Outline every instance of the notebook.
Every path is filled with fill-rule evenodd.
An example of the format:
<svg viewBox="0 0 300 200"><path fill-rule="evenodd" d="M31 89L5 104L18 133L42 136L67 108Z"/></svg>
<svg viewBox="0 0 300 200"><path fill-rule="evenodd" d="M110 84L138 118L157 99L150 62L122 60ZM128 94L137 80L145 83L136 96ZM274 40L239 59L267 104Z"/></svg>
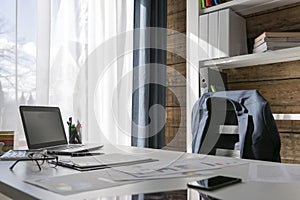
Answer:
<svg viewBox="0 0 300 200"><path fill-rule="evenodd" d="M68 144L67 138L65 132L60 110L58 107L34 106L20 106L19 108L23 126L26 138L28 149L47 149L48 153L63 154L69 154L81 152L90 151L102 148L104 145L94 144L85 144L87 145L79 144Z"/></svg>

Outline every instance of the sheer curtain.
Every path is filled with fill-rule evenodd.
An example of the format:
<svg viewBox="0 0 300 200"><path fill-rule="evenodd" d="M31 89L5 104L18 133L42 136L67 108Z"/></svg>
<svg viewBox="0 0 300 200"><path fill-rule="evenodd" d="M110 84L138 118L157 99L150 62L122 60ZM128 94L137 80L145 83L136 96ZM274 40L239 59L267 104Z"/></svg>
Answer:
<svg viewBox="0 0 300 200"><path fill-rule="evenodd" d="M89 5L88 44L88 86L88 114L90 137L91 141L98 140L103 141L107 140L119 144L130 144L131 136L131 115L132 65L133 59L132 55L133 43L133 12L134 0L106 0L102 1L89 1Z"/></svg>
<svg viewBox="0 0 300 200"><path fill-rule="evenodd" d="M39 12L37 38L37 104L58 105L61 109L64 121L71 116L83 124L83 141L88 142L109 142L115 144L121 144L130 145L131 135L131 94L132 86L131 72L132 68L133 22L133 0L74 0L66 1L52 0L50 5L49 1L37 1L37 8Z"/></svg>

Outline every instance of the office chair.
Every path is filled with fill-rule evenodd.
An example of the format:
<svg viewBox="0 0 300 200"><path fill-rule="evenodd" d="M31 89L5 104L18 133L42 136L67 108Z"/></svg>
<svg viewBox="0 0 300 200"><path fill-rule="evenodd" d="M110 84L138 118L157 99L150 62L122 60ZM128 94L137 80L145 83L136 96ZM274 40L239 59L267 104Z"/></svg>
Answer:
<svg viewBox="0 0 300 200"><path fill-rule="evenodd" d="M192 132L193 138L192 147L193 153L216 155L219 149L239 150L239 157L241 158L280 162L280 136L268 102L255 90L238 90L234 91L229 91L211 92L203 94L199 100L194 105L192 113ZM238 134L220 134L221 126L228 125L238 125Z"/></svg>

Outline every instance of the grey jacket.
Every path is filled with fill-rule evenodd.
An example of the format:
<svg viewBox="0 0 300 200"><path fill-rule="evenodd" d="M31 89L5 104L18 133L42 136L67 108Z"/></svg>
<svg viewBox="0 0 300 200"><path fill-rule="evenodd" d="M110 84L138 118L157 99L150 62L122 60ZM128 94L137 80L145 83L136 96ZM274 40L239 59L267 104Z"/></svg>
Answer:
<svg viewBox="0 0 300 200"><path fill-rule="evenodd" d="M268 102L255 90L238 90L234 91L223 91L203 94L199 100L195 104L192 111L192 132L193 138L192 147L193 153L199 153L205 136L210 126L209 114L212 114L208 108L208 100L211 100L215 98L224 99L228 100L233 106L238 120L240 156L241 158L262 160L280 162L280 147L281 145L279 133ZM211 117L212 122L218 121L217 117Z"/></svg>

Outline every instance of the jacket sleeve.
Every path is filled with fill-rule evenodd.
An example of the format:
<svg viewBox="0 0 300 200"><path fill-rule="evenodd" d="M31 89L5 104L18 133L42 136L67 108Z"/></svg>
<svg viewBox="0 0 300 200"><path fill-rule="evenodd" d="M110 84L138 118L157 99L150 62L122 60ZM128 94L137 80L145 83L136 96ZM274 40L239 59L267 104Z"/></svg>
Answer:
<svg viewBox="0 0 300 200"><path fill-rule="evenodd" d="M269 103L267 103L264 108L264 118L266 126L268 129L268 133L271 140L273 144L273 157L272 161L281 162L280 153L281 144L279 132L277 127L276 122L273 117L271 109L269 105Z"/></svg>
<svg viewBox="0 0 300 200"><path fill-rule="evenodd" d="M253 146L253 150L254 156L256 159L269 161L279 162L281 161L280 156L280 146L281 146L279 133L269 105L270 104L266 103L264 105L262 114L263 114L264 125L264 129L262 131L261 135L257 141L254 141Z"/></svg>

